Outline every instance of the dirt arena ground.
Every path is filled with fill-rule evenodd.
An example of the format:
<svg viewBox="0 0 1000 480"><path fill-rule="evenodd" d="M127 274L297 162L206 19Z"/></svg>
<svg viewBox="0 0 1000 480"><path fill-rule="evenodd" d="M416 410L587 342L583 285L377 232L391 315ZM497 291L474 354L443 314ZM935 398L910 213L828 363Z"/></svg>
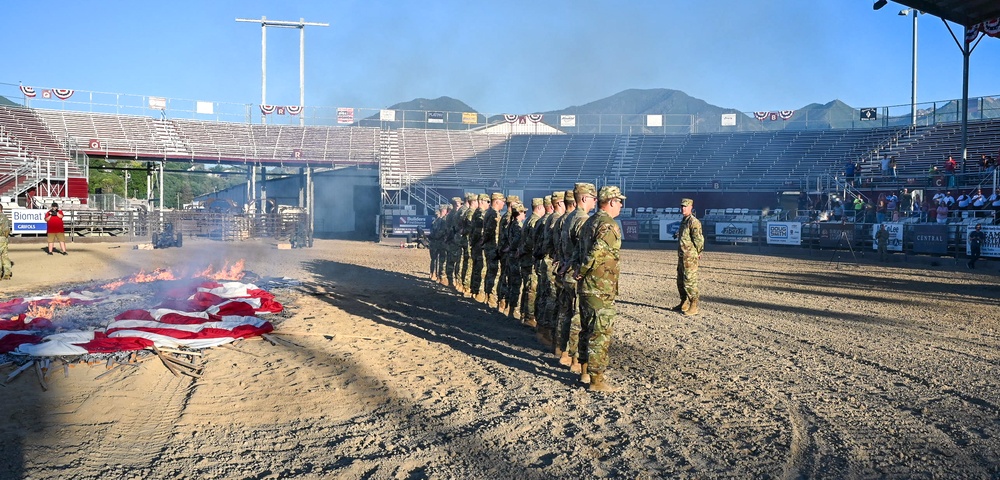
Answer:
<svg viewBox="0 0 1000 480"><path fill-rule="evenodd" d="M1000 328L996 261L970 272L961 261L893 258L891 263L832 261L829 252L777 251L797 258L709 247L702 261L703 314L690 319L667 309L677 302L674 280L676 254L670 250L624 250L618 317L609 376L624 389L614 395L590 394L537 343L533 332L427 279L427 251L361 242L322 240L309 250L279 250L266 241L229 244L193 239L182 248L134 251L129 244L72 243L69 256L46 256L36 244L14 244L15 280L0 283L0 300L92 284L155 268L246 259L246 269L265 276L288 276L302 284L272 290L288 310L274 321L298 347L279 347L260 340L243 341L241 350L207 349L203 378L175 377L156 361L95 380L105 366L74 366L68 378L53 373L44 393L29 371L1 389L6 404L0 417L0 478L254 478L1000 478Z"/></svg>

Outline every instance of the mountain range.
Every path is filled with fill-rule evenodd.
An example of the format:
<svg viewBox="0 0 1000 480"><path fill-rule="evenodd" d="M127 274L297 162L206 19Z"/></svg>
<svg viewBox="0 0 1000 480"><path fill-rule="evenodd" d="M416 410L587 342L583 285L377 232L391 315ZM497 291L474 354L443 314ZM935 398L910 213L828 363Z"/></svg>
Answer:
<svg viewBox="0 0 1000 480"><path fill-rule="evenodd" d="M722 114L735 114L741 131L768 130L814 130L836 128L868 128L882 126L908 125L911 119L909 114L885 117L884 109L876 109L877 121L864 121L860 119L860 110L839 100L834 100L824 104L812 103L790 112L760 112L766 114L762 120L733 108L716 106L678 90L660 88L656 89L630 89L582 105L535 113L543 115L542 122L559 129L560 115L575 115L576 126L589 131L601 132L601 121L607 122L609 115L631 117L623 119L625 125L645 125L644 115L664 115L664 127L641 127L633 133L708 133L726 130L721 124ZM446 120L439 128L447 128L453 124L461 124L461 112L475 112L479 123L496 123L504 120L500 114L487 118L463 101L444 96L434 99L419 98L391 105L387 109L448 112ZM952 101L936 109L918 110L918 117L934 117L921 124L959 121L957 101ZM1000 99L986 96L970 106L970 119L1000 117ZM619 131L619 124L615 120L614 131ZM377 115L365 120L378 120Z"/></svg>

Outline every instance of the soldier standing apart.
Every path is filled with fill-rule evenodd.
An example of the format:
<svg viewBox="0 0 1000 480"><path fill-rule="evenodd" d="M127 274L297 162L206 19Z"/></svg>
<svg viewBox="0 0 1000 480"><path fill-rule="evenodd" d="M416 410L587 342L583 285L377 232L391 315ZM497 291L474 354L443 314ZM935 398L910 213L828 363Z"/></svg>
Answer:
<svg viewBox="0 0 1000 480"><path fill-rule="evenodd" d="M469 236L471 249L472 263L470 287L471 293L477 301L484 302L486 298L485 294L481 291L483 279L483 272L485 265L485 261L483 231L485 211L489 204L489 196L485 194L478 194L478 200L474 205L475 209L472 218Z"/></svg>
<svg viewBox="0 0 1000 480"><path fill-rule="evenodd" d="M985 241L985 235L982 231L982 224L976 224L974 230L968 234L968 238L971 254L969 262L967 263L967 267L974 270L976 261L980 258L981 254L982 243ZM0 242L5 241L2 237L2 231L0 231ZM0 246L0 250L4 247Z"/></svg>
<svg viewBox="0 0 1000 480"><path fill-rule="evenodd" d="M441 285L450 286L455 285L458 272L456 271L461 257L461 250L458 226L457 210L461 207L462 203L461 197L453 197L452 200L453 207L446 217L445 236L446 260L446 277L440 280Z"/></svg>
<svg viewBox="0 0 1000 480"><path fill-rule="evenodd" d="M432 223L429 235L427 236L428 240L428 247L430 255L430 277L432 281L437 281L440 277L439 271L443 270L443 266L440 262L440 253L442 249L443 228L444 222L443 218L447 211L445 205L440 205L435 210L436 216Z"/></svg>
<svg viewBox="0 0 1000 480"><path fill-rule="evenodd" d="M679 230L676 235L679 241L677 275L677 285L681 303L674 307L675 311L683 312L687 316L697 315L698 311L699 297L697 272L699 260L704 248L704 241L701 222L693 215L693 200L685 197L681 202L681 210L683 217Z"/></svg>
<svg viewBox="0 0 1000 480"><path fill-rule="evenodd" d="M0 280L8 280L12 278L12 263L8 254L8 239L12 230L12 226L10 221L4 213L2 204L0 206Z"/></svg>
<svg viewBox="0 0 1000 480"><path fill-rule="evenodd" d="M876 234L876 239L879 257L881 262L885 262L887 255L887 249L889 238L889 233L886 228L884 224L880 224L879 230Z"/></svg>
<svg viewBox="0 0 1000 480"><path fill-rule="evenodd" d="M500 211L503 210L505 203L503 193L492 193L490 207L484 214L483 239L483 245L486 263L485 289L486 301L491 308L497 308L496 283L499 270L499 252L498 247Z"/></svg>
<svg viewBox="0 0 1000 480"><path fill-rule="evenodd" d="M622 235L615 219L620 213L625 197L617 186L604 186L598 194L599 211L587 220L581 232L580 253L583 257L577 272L581 316L580 359L582 365L581 382L590 384L589 391L612 392L618 390L603 377L608 364L608 353L616 312L614 302L617 296L620 270L619 264Z"/></svg>

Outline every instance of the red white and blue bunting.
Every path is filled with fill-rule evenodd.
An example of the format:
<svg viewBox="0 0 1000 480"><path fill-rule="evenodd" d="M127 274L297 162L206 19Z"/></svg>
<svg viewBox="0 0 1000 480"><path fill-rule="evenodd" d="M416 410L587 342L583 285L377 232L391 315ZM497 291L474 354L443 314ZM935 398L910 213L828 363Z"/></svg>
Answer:
<svg viewBox="0 0 1000 480"><path fill-rule="evenodd" d="M26 96L24 97L32 98L36 97L36 93L33 87L20 85L20 88L21 92Z"/></svg>
<svg viewBox="0 0 1000 480"><path fill-rule="evenodd" d="M304 107L295 105L293 106L287 106L286 108L287 112L291 115L297 115L301 113L303 108Z"/></svg>
<svg viewBox="0 0 1000 480"><path fill-rule="evenodd" d="M276 106L271 105L267 105L261 104L260 107L261 113L264 115L274 114Z"/></svg>
<svg viewBox="0 0 1000 480"><path fill-rule="evenodd" d="M990 20L966 28L965 40L966 44L970 44L978 38L980 33L990 36L1000 38L1000 18Z"/></svg>
<svg viewBox="0 0 1000 480"><path fill-rule="evenodd" d="M74 90L70 89L53 89L52 92L57 98L61 100L65 100L69 98L74 94Z"/></svg>
<svg viewBox="0 0 1000 480"><path fill-rule="evenodd" d="M777 121L778 119L785 120L789 120L794 114L794 110L783 110L778 112L758 111L753 112L754 117L759 121L763 121L766 119L772 121Z"/></svg>
<svg viewBox="0 0 1000 480"><path fill-rule="evenodd" d="M303 108L302 106L286 106L264 105L260 105L260 109L263 115L275 114L280 115L285 115L286 113L292 115L297 115L301 113Z"/></svg>
<svg viewBox="0 0 1000 480"><path fill-rule="evenodd" d="M45 89L41 91L41 97L45 99L50 99L54 96L61 100L65 100L69 98L74 94L74 90L70 89ZM35 98L37 94L36 90L33 87L21 85L19 87L21 92L28 98Z"/></svg>
<svg viewBox="0 0 1000 480"><path fill-rule="evenodd" d="M529 122L534 123L538 123L542 121L544 115L540 114L519 115L511 114L504 114L504 120L508 123L512 123L525 124Z"/></svg>

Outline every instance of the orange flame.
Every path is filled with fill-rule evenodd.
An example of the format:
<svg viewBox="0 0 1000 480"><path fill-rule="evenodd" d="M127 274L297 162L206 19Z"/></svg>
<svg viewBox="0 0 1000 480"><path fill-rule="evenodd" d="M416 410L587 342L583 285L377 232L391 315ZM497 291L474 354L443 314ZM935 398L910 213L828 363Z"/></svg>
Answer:
<svg viewBox="0 0 1000 480"><path fill-rule="evenodd" d="M117 280L101 286L102 289L106 290L111 291L115 290L125 284L125 280Z"/></svg>
<svg viewBox="0 0 1000 480"><path fill-rule="evenodd" d="M33 302L26 312L26 316L32 318L46 318L50 320L53 319L57 307L63 307L71 304L71 300L68 298L53 298L46 307Z"/></svg>
<svg viewBox="0 0 1000 480"><path fill-rule="evenodd" d="M145 283L162 280L175 280L176 278L169 269L162 268L158 268L147 274L142 270L138 273L130 277L130 281L137 283Z"/></svg>
<svg viewBox="0 0 1000 480"><path fill-rule="evenodd" d="M242 258L231 266L225 265L215 273L207 273L206 277L216 280L238 280L243 277L243 273L245 262ZM208 271L210 272L211 266Z"/></svg>

